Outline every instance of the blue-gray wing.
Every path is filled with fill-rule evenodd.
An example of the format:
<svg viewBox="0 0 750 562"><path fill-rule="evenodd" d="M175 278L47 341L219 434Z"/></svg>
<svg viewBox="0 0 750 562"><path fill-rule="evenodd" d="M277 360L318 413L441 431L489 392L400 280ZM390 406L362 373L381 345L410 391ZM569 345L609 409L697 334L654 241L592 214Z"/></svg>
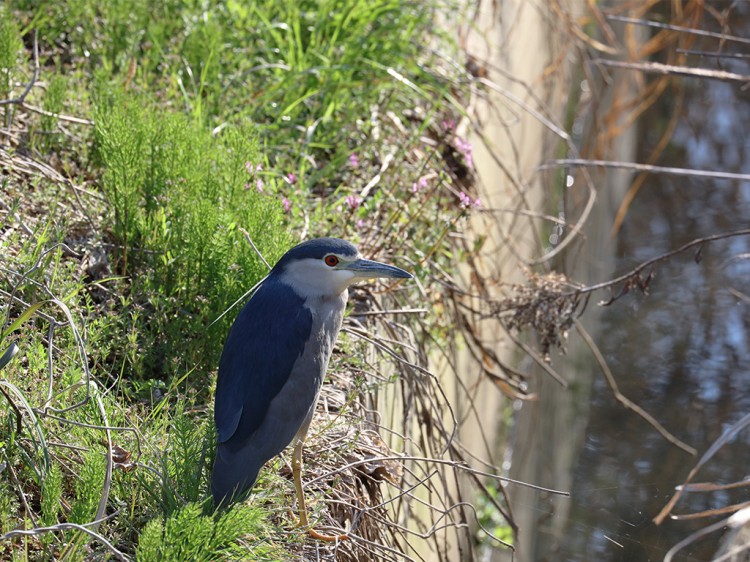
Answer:
<svg viewBox="0 0 750 562"><path fill-rule="evenodd" d="M220 443L225 443L235 435L243 441L251 436L263 422L271 401L280 391L289 378L293 365L303 352L312 329L312 316L310 310L304 306L304 299L298 296L289 286L269 278L260 287L240 312L227 337L220 361L216 388L214 417Z"/></svg>

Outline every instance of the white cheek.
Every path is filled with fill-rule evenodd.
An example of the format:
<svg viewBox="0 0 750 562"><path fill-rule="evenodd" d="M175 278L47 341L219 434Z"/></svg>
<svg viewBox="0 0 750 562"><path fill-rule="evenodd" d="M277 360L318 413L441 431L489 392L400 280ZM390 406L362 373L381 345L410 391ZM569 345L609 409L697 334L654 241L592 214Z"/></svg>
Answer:
<svg viewBox="0 0 750 562"><path fill-rule="evenodd" d="M343 293L354 280L355 276L354 272L334 269L317 260L305 260L291 264L285 269L283 280L291 285L300 296L307 298L335 296Z"/></svg>

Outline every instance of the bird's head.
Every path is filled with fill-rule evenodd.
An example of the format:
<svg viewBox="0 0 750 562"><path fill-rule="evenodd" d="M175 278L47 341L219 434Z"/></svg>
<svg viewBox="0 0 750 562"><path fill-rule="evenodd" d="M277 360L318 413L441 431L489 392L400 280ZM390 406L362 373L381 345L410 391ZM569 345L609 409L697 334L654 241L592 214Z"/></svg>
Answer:
<svg viewBox="0 0 750 562"><path fill-rule="evenodd" d="M293 287L300 296L307 298L324 298L340 295L353 283L363 280L378 278L412 278L411 274L397 267L374 261L364 259L354 245L344 240L333 238L318 238L301 243L288 251L279 261L271 272L271 276L278 276L280 281Z"/></svg>

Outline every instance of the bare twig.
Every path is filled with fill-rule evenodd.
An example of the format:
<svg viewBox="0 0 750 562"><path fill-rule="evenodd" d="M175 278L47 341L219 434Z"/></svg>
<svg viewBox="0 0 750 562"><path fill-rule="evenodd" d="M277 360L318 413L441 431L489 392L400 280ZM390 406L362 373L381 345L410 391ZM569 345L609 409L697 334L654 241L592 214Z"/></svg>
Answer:
<svg viewBox="0 0 750 562"><path fill-rule="evenodd" d="M270 271L272 268L253 241L247 230L239 226L239 229L244 235L247 241L251 246L261 260Z"/></svg>
<svg viewBox="0 0 750 562"><path fill-rule="evenodd" d="M631 62L602 59L594 59L593 63L598 65L663 75L674 75L701 78L705 78L723 81L737 82L746 83L750 81L750 75L743 75L726 71L672 65L654 62Z"/></svg>
<svg viewBox="0 0 750 562"><path fill-rule="evenodd" d="M728 518L716 522L706 527L700 529L691 534L687 537L676 544L667 552L664 558L664 562L671 562L675 555L683 548L691 544L697 540L713 532L723 529L727 524L730 518Z"/></svg>
<svg viewBox="0 0 750 562"><path fill-rule="evenodd" d="M37 519L34 513L30 507L27 500L26 495L19 481L15 470L12 463L7 462L7 455L2 455L6 458L5 465L10 474L18 492L19 497L27 515L35 526L37 523ZM3 537L0 537L1 541Z"/></svg>
<svg viewBox="0 0 750 562"><path fill-rule="evenodd" d="M209 328L218 322L237 305L250 295L254 293L260 286L267 277L264 277L242 295L206 327Z"/></svg>
<svg viewBox="0 0 750 562"><path fill-rule="evenodd" d="M642 273L656 264L671 258L690 249L703 246L704 244L718 240L741 236L746 236L750 235L750 229L744 229L735 231L717 234L696 239L685 244L676 249L647 260L628 272L611 280L583 287L572 292L569 294L582 294L591 293L606 288L614 287L620 284L635 280ZM621 291L620 294L612 296L609 300L599 304L609 305L620 297L625 292Z"/></svg>
<svg viewBox="0 0 750 562"><path fill-rule="evenodd" d="M20 410L6 391L4 387L0 384L0 391L6 399L16 415L16 433L19 437L22 431L22 414Z"/></svg>
<svg viewBox="0 0 750 562"><path fill-rule="evenodd" d="M548 493L565 496L570 496L569 492L551 489L517 480L512 479L507 477L475 469L464 463L452 460L402 455L391 455L393 456L370 457L358 460L337 468L327 473L310 480L306 485L308 486L320 481L358 466L369 463L387 461L396 461L400 462L409 461L414 461L429 464L437 464L449 466L454 469L500 481L510 483Z"/></svg>
<svg viewBox="0 0 750 562"><path fill-rule="evenodd" d="M722 59L734 59L745 60L750 59L750 54L744 53L732 53L717 51L712 51L689 49L677 49L676 52L680 54L692 55L709 58Z"/></svg>
<svg viewBox="0 0 750 562"><path fill-rule="evenodd" d="M25 110L45 116L54 118L58 120L75 124L90 126L94 126L94 121L89 119L58 113L51 112L24 102L22 102L18 105Z"/></svg>
<svg viewBox="0 0 750 562"><path fill-rule="evenodd" d="M686 444L673 435L665 428L650 414L633 402L620 392L617 382L601 352L591 336L588 333L580 322L576 320L575 325L579 334L595 358L615 398L619 402L626 408L634 412L646 421L653 427L668 441L691 455L697 454L697 451L692 447Z"/></svg>
<svg viewBox="0 0 750 562"><path fill-rule="evenodd" d="M106 460L105 475L100 500L95 517L97 522L102 520L105 516L108 503L112 477L113 463L113 451L112 442L107 413L98 391L98 387L94 381L90 381L94 389L92 393L95 400L105 427L106 449ZM92 526L94 530L98 527L98 523Z"/></svg>
<svg viewBox="0 0 750 562"><path fill-rule="evenodd" d="M34 66L32 76L21 94L15 98L0 100L0 106L12 104L22 105L38 79L40 69L37 33L34 29L32 33L33 37L33 58Z"/></svg>
<svg viewBox="0 0 750 562"><path fill-rule="evenodd" d="M682 32L704 37L716 38L724 42L733 42L750 45L750 38L741 37L730 35L726 33L720 33L682 26L624 16L614 15L606 15L605 17L609 20L669 30Z"/></svg>
<svg viewBox="0 0 750 562"><path fill-rule="evenodd" d="M582 159L558 159L545 162L538 169L546 169L559 166L594 167L602 167L623 169L644 172L676 175L745 181L750 181L750 174L746 174L694 169L659 166L621 161L595 160Z"/></svg>
<svg viewBox="0 0 750 562"><path fill-rule="evenodd" d="M693 520L706 518L729 513L734 513L742 509L750 507L750 502L745 502L729 505L721 507L697 512L682 514L671 514L670 518L674 520Z"/></svg>
<svg viewBox="0 0 750 562"><path fill-rule="evenodd" d="M8 540L19 537L38 536L50 532L58 532L66 530L75 530L83 532L90 536L99 542L119 561L127 562L129 559L102 535L89 528L93 526L94 528L104 521L112 517L112 515L107 517L99 519L85 525L70 523L61 523L47 527L37 527L27 530L13 530L0 536L0 541Z"/></svg>
<svg viewBox="0 0 750 562"><path fill-rule="evenodd" d="M680 498L686 490L686 485L691 482L701 467L713 457L719 449L732 440L738 432L750 425L750 414L747 414L724 432L721 437L714 442L690 471L682 486L679 487L676 492L665 506L653 520L657 525L661 524L670 513Z"/></svg>
<svg viewBox="0 0 750 562"><path fill-rule="evenodd" d="M368 183L361 191L360 196L363 200L366 199L370 192L381 180L382 176L388 168L394 158L394 153L390 153L385 156L377 173Z"/></svg>

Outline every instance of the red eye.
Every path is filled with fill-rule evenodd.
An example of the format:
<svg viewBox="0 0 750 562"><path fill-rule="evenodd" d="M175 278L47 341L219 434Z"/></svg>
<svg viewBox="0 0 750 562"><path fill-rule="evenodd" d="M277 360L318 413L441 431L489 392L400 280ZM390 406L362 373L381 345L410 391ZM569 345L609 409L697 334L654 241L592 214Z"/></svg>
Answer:
<svg viewBox="0 0 750 562"><path fill-rule="evenodd" d="M331 267L332 267L336 266L339 262L339 258L337 256L333 255L328 255L324 258L325 264Z"/></svg>

